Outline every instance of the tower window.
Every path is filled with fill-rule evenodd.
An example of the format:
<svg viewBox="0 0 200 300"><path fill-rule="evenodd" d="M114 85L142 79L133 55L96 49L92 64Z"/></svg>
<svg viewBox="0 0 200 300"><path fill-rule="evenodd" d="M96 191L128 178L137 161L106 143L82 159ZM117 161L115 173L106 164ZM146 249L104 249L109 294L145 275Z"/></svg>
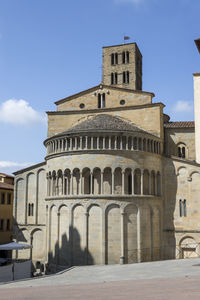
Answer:
<svg viewBox="0 0 200 300"><path fill-rule="evenodd" d="M82 110L85 106L85 104L83 103L82 104L81 102L80 107Z"/></svg>
<svg viewBox="0 0 200 300"><path fill-rule="evenodd" d="M111 73L111 84L117 84L118 82L118 73Z"/></svg>
<svg viewBox="0 0 200 300"><path fill-rule="evenodd" d="M114 84L114 73L111 73L111 85Z"/></svg>
<svg viewBox="0 0 200 300"><path fill-rule="evenodd" d="M179 144L177 149L177 153L178 157L182 158L186 158L186 146L183 144Z"/></svg>
<svg viewBox="0 0 200 300"><path fill-rule="evenodd" d="M7 196L7 204L10 205L11 203L11 193L8 193Z"/></svg>
<svg viewBox="0 0 200 300"><path fill-rule="evenodd" d="M118 53L112 53L111 56L111 65L119 64L118 63Z"/></svg>
<svg viewBox="0 0 200 300"><path fill-rule="evenodd" d="M115 73L115 84L119 83L118 82L118 75L119 74Z"/></svg>
<svg viewBox="0 0 200 300"><path fill-rule="evenodd" d="M1 194L1 204L5 204L5 193L3 191Z"/></svg>
<svg viewBox="0 0 200 300"><path fill-rule="evenodd" d="M3 231L4 229L4 219L0 219L0 230Z"/></svg>
<svg viewBox="0 0 200 300"><path fill-rule="evenodd" d="M124 52L126 51L122 52L122 63L124 64L129 63L129 51Z"/></svg>
<svg viewBox="0 0 200 300"><path fill-rule="evenodd" d="M130 78L129 73L129 71L125 71L127 72L123 72L123 83L128 84L129 82L129 76Z"/></svg>
<svg viewBox="0 0 200 300"><path fill-rule="evenodd" d="M124 105L125 104L125 100L123 99L121 100L120 101L120 105Z"/></svg>
<svg viewBox="0 0 200 300"><path fill-rule="evenodd" d="M104 101L106 101L105 97L105 93L101 94L99 92L98 97L98 108L105 108L106 106L106 102Z"/></svg>

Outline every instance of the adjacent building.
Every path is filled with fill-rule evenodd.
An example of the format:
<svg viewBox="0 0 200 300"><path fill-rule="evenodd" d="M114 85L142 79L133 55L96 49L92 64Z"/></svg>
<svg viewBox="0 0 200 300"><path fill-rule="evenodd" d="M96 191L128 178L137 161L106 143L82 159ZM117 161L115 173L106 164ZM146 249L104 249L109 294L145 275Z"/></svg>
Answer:
<svg viewBox="0 0 200 300"><path fill-rule="evenodd" d="M200 194L200 166L198 158L200 148L197 148L200 126L196 128L196 140L195 138L195 122L171 122L170 117L163 112L165 106L162 102L153 100L155 94L142 90L142 55L136 43L103 47L103 72L102 81L99 85L55 102L58 110L48 112L48 135L44 143L46 150L45 161L37 165L15 172L14 231L16 240L31 243L33 247L31 254L33 262L48 263L53 268L73 265L127 263L157 260L162 259L192 257L200 255L200 208L199 204ZM28 249L23 258L31 255ZM195 101L200 101L198 96Z"/></svg>
<svg viewBox="0 0 200 300"><path fill-rule="evenodd" d="M12 239L12 228L13 208L13 199L14 181L14 177L3 173L0 173L0 244L9 243Z"/></svg>

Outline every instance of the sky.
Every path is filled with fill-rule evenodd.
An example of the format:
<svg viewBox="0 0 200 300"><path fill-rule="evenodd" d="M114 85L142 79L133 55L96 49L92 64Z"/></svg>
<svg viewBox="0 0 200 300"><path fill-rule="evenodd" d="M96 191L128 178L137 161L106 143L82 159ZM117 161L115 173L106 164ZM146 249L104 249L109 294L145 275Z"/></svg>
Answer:
<svg viewBox="0 0 200 300"><path fill-rule="evenodd" d="M102 47L123 43L123 35L130 36L130 42L137 42L143 57L143 90L155 93L154 102L162 102L166 105L164 112L170 115L172 121L187 120L193 120L193 73L200 72L200 56L194 43L194 39L200 38L200 20L199 16L200 6L200 0L55 0L0 0L0 145L0 171L8 174L33 164L44 161L45 153L43 142L47 135L47 122L46 111L52 111L57 110L54 102L58 100L101 83L102 55Z"/></svg>

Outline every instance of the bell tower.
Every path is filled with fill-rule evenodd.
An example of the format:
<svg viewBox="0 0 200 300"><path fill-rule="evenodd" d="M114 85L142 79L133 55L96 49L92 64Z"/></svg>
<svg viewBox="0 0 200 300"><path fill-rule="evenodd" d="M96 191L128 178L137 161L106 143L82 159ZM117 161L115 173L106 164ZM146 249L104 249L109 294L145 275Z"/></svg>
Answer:
<svg viewBox="0 0 200 300"><path fill-rule="evenodd" d="M129 43L125 44L113 46L103 47L103 79L102 83L106 85L110 85L118 87L136 90L142 90L142 56L140 51L136 43Z"/></svg>

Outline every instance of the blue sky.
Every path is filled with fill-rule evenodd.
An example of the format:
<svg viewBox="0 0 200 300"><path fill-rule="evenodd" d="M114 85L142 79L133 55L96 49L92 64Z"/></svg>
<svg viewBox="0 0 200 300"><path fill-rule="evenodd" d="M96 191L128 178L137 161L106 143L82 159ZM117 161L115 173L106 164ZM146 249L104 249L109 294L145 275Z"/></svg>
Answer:
<svg viewBox="0 0 200 300"><path fill-rule="evenodd" d="M156 93L155 102L161 101L166 105L165 112L169 114L172 120L193 120L193 80L192 73L200 72L200 57L193 40L200 37L200 0L72 0L0 0L0 139L1 143L0 152L0 171L10 173L23 167L43 161L45 154L43 143L47 130L45 111L55 110L54 101L58 100L74 93L89 88L101 82L101 75L102 46L105 46L122 43L124 34L131 37L130 43L136 41L143 55L143 90Z"/></svg>

